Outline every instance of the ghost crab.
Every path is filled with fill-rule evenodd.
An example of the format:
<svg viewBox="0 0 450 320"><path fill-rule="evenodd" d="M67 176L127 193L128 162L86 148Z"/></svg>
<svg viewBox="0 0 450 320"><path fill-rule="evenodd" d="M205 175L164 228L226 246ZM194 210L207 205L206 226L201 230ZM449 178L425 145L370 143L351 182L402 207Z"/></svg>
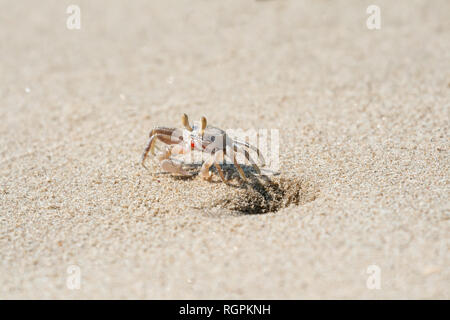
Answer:
<svg viewBox="0 0 450 320"><path fill-rule="evenodd" d="M151 130L149 135L149 139L141 158L141 163L145 168L145 161L149 152L159 160L162 169L173 174L187 177L193 175L184 170L181 163L175 162L172 156L186 154L192 151L198 151L210 155L202 165L199 174L203 179L210 181L212 176L209 170L212 165L215 166L222 181L227 182L219 163L224 160L225 155L232 160L241 178L245 181L248 181L242 168L238 163L236 159L236 153L242 153L258 175L261 174L259 167L251 157L249 153L250 150L256 153L263 167L265 162L260 150L246 142L231 138L224 130L207 125L206 117L202 117L200 122L195 122L192 127L189 123L188 116L183 113L182 120L183 129L163 127L156 127ZM156 156L155 149L156 140L159 140L166 145L164 151Z"/></svg>

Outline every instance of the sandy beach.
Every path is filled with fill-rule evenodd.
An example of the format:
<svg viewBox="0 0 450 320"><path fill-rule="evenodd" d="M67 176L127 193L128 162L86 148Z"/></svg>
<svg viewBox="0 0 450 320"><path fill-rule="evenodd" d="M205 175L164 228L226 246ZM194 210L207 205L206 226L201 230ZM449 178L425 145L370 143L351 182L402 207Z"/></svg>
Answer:
<svg viewBox="0 0 450 320"><path fill-rule="evenodd" d="M251 1L48 1L0 1L0 32L0 299L450 299L450 216L449 187L450 42L449 1ZM279 131L279 172L260 185L249 167L244 168L251 181L243 185L232 165L224 168L231 182L224 185L214 169L211 183L200 178L181 179L163 172L154 157L147 158L147 171L139 161L153 126L181 127L180 117L184 112L194 121L205 115L209 124L222 128L263 129ZM367 7L373 3L380 8L381 28L369 30ZM80 28L69 29L67 7L74 3L80 8Z"/></svg>

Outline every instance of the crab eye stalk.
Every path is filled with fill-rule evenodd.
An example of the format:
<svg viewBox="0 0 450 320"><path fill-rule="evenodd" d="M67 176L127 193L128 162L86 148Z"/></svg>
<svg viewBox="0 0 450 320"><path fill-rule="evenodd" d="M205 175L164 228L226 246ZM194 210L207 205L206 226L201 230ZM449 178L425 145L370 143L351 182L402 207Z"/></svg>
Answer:
<svg viewBox="0 0 450 320"><path fill-rule="evenodd" d="M189 131L193 131L193 130L189 123L188 116L185 114L183 114L182 119L182 123L185 128Z"/></svg>
<svg viewBox="0 0 450 320"><path fill-rule="evenodd" d="M202 116L201 121L201 135L203 136L205 130L207 125L207 122L206 117Z"/></svg>

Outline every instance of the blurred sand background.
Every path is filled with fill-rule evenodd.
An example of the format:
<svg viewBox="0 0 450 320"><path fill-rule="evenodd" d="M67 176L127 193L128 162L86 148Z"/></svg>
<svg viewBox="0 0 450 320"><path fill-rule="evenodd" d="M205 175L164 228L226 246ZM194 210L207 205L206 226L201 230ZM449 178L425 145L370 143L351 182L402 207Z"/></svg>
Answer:
<svg viewBox="0 0 450 320"><path fill-rule="evenodd" d="M415 1L33 1L1 1L0 30L0 298L269 298L450 298L449 221L450 1ZM196 120L205 114L211 124L224 128L280 128L282 173L273 179L287 192L296 192L298 201L269 214L248 214L232 210L259 202L253 191L199 179L180 180L159 172L158 166L149 159L147 172L138 161L153 125L179 126L182 112ZM66 29L66 8L70 3L81 6L81 30ZM366 7L371 4L381 6L381 30L366 29ZM378 265L381 271L381 290L369 290L366 285L369 265ZM68 266L80 266L81 289L67 289Z"/></svg>

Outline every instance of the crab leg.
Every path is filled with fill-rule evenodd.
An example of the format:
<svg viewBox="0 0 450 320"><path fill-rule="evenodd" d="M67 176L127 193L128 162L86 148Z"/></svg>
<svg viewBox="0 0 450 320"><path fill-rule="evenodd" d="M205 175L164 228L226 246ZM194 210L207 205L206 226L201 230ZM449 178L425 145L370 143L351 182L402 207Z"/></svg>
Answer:
<svg viewBox="0 0 450 320"><path fill-rule="evenodd" d="M220 166L219 161L223 161L224 154L222 150L221 150L215 153L215 159L214 164L218 172L220 177L223 182L227 183L227 181L224 176L223 172Z"/></svg>
<svg viewBox="0 0 450 320"><path fill-rule="evenodd" d="M207 161L205 161L200 170L200 174L202 178L209 181L211 179L212 175L209 171L210 167L214 164L222 181L226 183L228 182L225 178L225 177L219 163L223 157L223 151L219 151L212 155L211 155Z"/></svg>
<svg viewBox="0 0 450 320"><path fill-rule="evenodd" d="M167 127L155 127L150 131L149 136L150 137L154 135L160 133L158 134L172 135L173 133L176 129Z"/></svg>
<svg viewBox="0 0 450 320"><path fill-rule="evenodd" d="M232 148L228 146L227 145L227 150L230 152L227 152L227 155L231 158L232 158L234 164L237 169L239 174L244 181L245 182L247 182L247 179L243 170L239 164L238 163L236 159L236 154Z"/></svg>
<svg viewBox="0 0 450 320"><path fill-rule="evenodd" d="M241 177L246 183L247 179L243 170L239 164L238 163L236 159L236 157L234 153L233 156L233 160L236 167Z"/></svg>
<svg viewBox="0 0 450 320"><path fill-rule="evenodd" d="M176 144L180 142L181 140L172 134L174 130L172 129L168 129L164 128L160 131L170 132L170 135L162 133L157 132L161 129L153 129L150 134L150 137L142 155L141 160L141 164L145 167L144 163L146 158L149 151L154 155L154 151L155 139L157 139L161 141L166 144Z"/></svg>
<svg viewBox="0 0 450 320"><path fill-rule="evenodd" d="M210 167L212 166L215 161L215 159L213 155L210 155L210 156L203 164L200 170L200 176L204 179L209 181L210 180L212 176L210 172L209 171Z"/></svg>
<svg viewBox="0 0 450 320"><path fill-rule="evenodd" d="M258 156L258 160L260 161L262 166L265 166L265 160L260 150L257 148L253 146L246 142L243 142L238 140L234 140L234 143L241 146L251 150L255 152L256 152L257 156Z"/></svg>
<svg viewBox="0 0 450 320"><path fill-rule="evenodd" d="M257 174L261 174L261 172L259 168L255 162L252 158L247 150L240 147L236 145L233 146L235 152L238 152L243 153L247 161L249 161L253 168L257 173Z"/></svg>

